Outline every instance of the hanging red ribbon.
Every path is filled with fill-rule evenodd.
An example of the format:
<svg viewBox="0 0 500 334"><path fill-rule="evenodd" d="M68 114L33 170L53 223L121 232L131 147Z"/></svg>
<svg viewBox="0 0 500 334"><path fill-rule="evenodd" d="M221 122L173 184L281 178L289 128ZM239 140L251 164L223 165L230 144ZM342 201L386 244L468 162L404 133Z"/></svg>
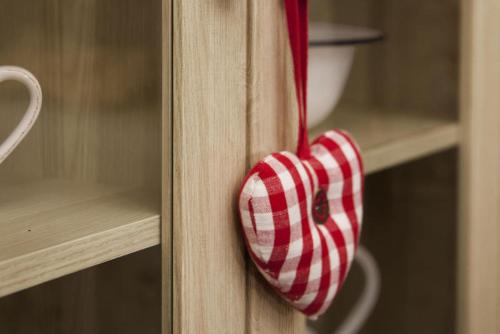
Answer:
<svg viewBox="0 0 500 334"><path fill-rule="evenodd" d="M296 92L298 102L299 120L299 129L298 136L297 155L301 158L308 158L310 155L310 150L308 137L307 120L307 77L308 55L308 0L284 0L288 25L288 29L293 61Z"/></svg>

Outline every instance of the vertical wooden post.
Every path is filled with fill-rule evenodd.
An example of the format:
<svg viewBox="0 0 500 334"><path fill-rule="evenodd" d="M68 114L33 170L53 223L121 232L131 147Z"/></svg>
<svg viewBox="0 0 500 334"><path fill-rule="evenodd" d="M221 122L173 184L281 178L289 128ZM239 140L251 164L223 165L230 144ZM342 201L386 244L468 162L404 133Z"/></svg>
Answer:
<svg viewBox="0 0 500 334"><path fill-rule="evenodd" d="M461 333L498 333L500 329L500 171L500 3L496 0L473 1L462 0L462 53L461 117L463 133L461 151L461 204L459 238L459 270L457 326Z"/></svg>
<svg viewBox="0 0 500 334"><path fill-rule="evenodd" d="M244 250L243 241L239 228L237 209L237 194L245 173L251 165L267 154L284 149L294 149L297 126L297 118L288 42L281 0L236 1L218 0L209 1L195 0L191 1L173 0L173 120L172 219L173 229L169 237L168 207L164 207L164 261L172 257L173 297L171 310L164 300L164 323L170 321L167 312L172 312L173 333L304 333L304 318L279 299L255 271ZM169 270L164 268L164 298L168 299ZM168 332L168 325L164 324L164 333ZM164 79L169 80L164 68ZM169 177L166 169L163 177ZM172 248L166 245L172 240Z"/></svg>
<svg viewBox="0 0 500 334"><path fill-rule="evenodd" d="M210 0L174 0L173 17L173 210L173 333L245 333L246 268L242 241L236 216L237 193L246 168L246 54L247 12L246 1Z"/></svg>

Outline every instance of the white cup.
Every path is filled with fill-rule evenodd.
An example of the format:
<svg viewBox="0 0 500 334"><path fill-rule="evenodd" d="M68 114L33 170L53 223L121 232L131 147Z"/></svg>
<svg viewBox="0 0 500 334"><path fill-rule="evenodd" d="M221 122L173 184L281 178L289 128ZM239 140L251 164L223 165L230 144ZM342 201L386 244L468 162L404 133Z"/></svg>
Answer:
<svg viewBox="0 0 500 334"><path fill-rule="evenodd" d="M9 156L29 132L37 119L41 110L42 102L42 91L39 83L33 74L22 68L11 66L0 66L0 82L11 80L23 83L29 91L30 97L30 103L22 119L16 127L3 143L0 144L0 164Z"/></svg>

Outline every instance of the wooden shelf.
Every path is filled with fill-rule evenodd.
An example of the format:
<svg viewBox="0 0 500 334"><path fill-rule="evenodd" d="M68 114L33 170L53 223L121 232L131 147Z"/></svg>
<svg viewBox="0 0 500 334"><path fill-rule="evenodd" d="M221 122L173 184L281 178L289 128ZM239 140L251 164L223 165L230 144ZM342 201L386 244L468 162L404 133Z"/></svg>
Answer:
<svg viewBox="0 0 500 334"><path fill-rule="evenodd" d="M405 111L380 110L365 108L344 108L337 109L323 124L311 130L311 139L332 128L340 128L346 130L354 136L361 147L366 173L368 174L388 168L456 146L459 141L459 127L458 122L440 118L436 118L420 113L412 113Z"/></svg>
<svg viewBox="0 0 500 334"><path fill-rule="evenodd" d="M159 244L160 238L159 194L143 190L111 186L80 184L58 180L45 180L20 183L11 181L0 181L0 262L0 296L6 295L143 249Z"/></svg>

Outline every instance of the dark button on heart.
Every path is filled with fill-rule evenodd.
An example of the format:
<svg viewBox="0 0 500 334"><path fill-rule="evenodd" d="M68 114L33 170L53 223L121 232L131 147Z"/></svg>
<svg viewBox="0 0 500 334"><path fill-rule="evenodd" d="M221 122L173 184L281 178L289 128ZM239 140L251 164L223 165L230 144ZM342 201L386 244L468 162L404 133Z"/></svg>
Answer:
<svg viewBox="0 0 500 334"><path fill-rule="evenodd" d="M328 200L325 189L320 189L316 194L314 200L313 207L312 212L313 210L313 218L316 223L321 224L325 223L330 213L329 211L329 207Z"/></svg>

